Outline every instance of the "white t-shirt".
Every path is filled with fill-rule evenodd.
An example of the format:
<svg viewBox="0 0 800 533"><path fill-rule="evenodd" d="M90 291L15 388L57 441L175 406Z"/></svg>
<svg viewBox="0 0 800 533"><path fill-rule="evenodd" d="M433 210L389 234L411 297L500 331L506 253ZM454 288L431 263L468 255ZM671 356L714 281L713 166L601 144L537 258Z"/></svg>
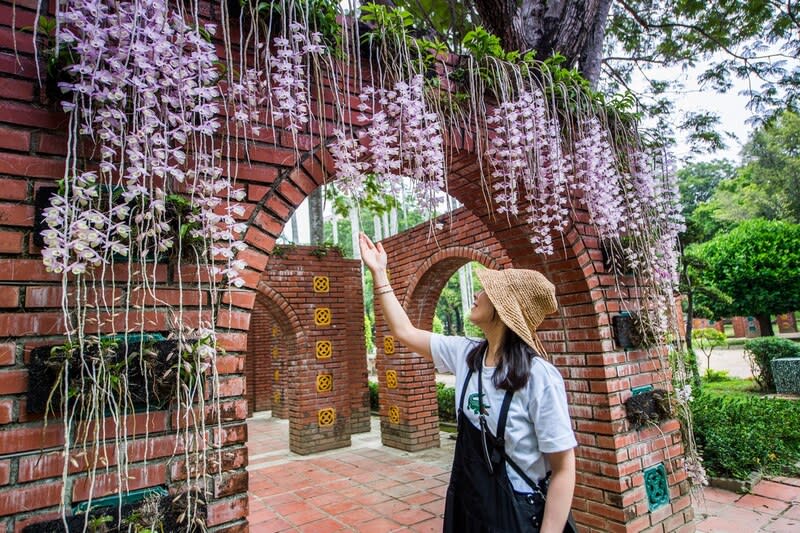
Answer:
<svg viewBox="0 0 800 533"><path fill-rule="evenodd" d="M508 456L535 482L545 477L550 468L543 454L564 451L577 446L568 411L566 394L563 379L555 367L540 357L535 357L531 364L530 375L526 386L516 391L509 407L505 431L505 449ZM468 372L467 355L481 341L468 338L433 334L431 338L431 351L436 369L456 374L455 397L457 410L460 399L464 380ZM495 387L491 379L496 367L485 367L485 360L482 370L483 404L489 429L496 435L499 414L506 391ZM464 399L463 409L467 418L476 428L480 427L477 409L478 401L478 389L477 374L473 372ZM530 492L528 485L511 467L507 467L509 478L516 491Z"/></svg>

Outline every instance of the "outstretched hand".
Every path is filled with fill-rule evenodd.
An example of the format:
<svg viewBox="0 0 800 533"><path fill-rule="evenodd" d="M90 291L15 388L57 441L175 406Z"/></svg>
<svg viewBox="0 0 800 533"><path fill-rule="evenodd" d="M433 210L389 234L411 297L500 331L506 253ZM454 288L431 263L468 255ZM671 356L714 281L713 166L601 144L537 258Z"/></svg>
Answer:
<svg viewBox="0 0 800 533"><path fill-rule="evenodd" d="M359 236L359 244L362 261L373 273L380 270L385 270L387 265L387 255L381 243L374 244L362 231Z"/></svg>

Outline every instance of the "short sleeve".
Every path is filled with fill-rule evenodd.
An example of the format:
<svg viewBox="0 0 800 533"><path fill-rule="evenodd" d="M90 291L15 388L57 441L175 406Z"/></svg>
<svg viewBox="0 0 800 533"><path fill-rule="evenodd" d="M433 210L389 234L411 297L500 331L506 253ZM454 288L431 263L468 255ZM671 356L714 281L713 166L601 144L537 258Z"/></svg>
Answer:
<svg viewBox="0 0 800 533"><path fill-rule="evenodd" d="M441 372L449 372L457 375L457 369L461 361L465 360L468 353L479 341L474 340L466 337L448 336L435 333L431 335L430 346L432 356L434 364L437 370Z"/></svg>
<svg viewBox="0 0 800 533"><path fill-rule="evenodd" d="M536 367L533 378L533 392L529 408L529 414L534 425L539 448L543 453L549 453L565 451L577 446L569 415L566 393L563 379L557 369L548 363L540 360L535 363Z"/></svg>

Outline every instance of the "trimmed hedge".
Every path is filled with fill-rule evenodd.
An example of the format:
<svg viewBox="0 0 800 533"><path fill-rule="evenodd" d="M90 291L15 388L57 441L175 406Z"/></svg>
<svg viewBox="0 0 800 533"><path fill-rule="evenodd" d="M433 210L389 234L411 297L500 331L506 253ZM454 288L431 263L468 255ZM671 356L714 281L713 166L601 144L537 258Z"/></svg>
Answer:
<svg viewBox="0 0 800 533"><path fill-rule="evenodd" d="M379 385L377 382L369 381L368 384L369 388L370 400L370 407L371 411L379 411Z"/></svg>
<svg viewBox="0 0 800 533"><path fill-rule="evenodd" d="M744 352L749 361L754 378L763 391L775 391L775 385L771 365L772 359L781 358L800 357L800 343L795 342L788 339L777 337L762 337L746 340L744 347Z"/></svg>
<svg viewBox="0 0 800 533"><path fill-rule="evenodd" d="M452 387L447 387L441 383L437 383L437 394L439 418L441 422L445 422L456 423L455 389Z"/></svg>
<svg viewBox="0 0 800 533"><path fill-rule="evenodd" d="M455 423L456 419L455 396L455 389L452 387L446 387L443 383L437 383L437 391L438 411L439 417L441 422L448 422ZM379 411L379 386L377 382L369 381L370 401L370 407L372 411Z"/></svg>
<svg viewBox="0 0 800 533"><path fill-rule="evenodd" d="M690 403L693 421L694 437L703 457L703 464L710 477L730 477L744 480L755 470L768 475L797 473L800 459L800 401L753 397L749 398L725 397L700 393Z"/></svg>

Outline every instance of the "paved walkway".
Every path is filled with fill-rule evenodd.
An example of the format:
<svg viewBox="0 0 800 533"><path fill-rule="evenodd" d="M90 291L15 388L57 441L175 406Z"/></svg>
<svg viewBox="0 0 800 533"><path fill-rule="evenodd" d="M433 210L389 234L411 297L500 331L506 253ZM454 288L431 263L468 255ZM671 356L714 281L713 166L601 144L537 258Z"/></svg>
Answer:
<svg viewBox="0 0 800 533"><path fill-rule="evenodd" d="M448 434L442 433L441 448L413 454L381 446L378 419L373 416L371 433L352 436L352 447L306 456L293 455L288 449L288 422L260 413L248 421L250 464L250 530L254 533L289 531L320 533L339 531L386 533L394 531L439 532L454 445ZM695 504L697 531L703 533L753 533L757 532L796 533L800 531L800 479L778 479L760 482L748 496L710 488L704 489L704 500Z"/></svg>

